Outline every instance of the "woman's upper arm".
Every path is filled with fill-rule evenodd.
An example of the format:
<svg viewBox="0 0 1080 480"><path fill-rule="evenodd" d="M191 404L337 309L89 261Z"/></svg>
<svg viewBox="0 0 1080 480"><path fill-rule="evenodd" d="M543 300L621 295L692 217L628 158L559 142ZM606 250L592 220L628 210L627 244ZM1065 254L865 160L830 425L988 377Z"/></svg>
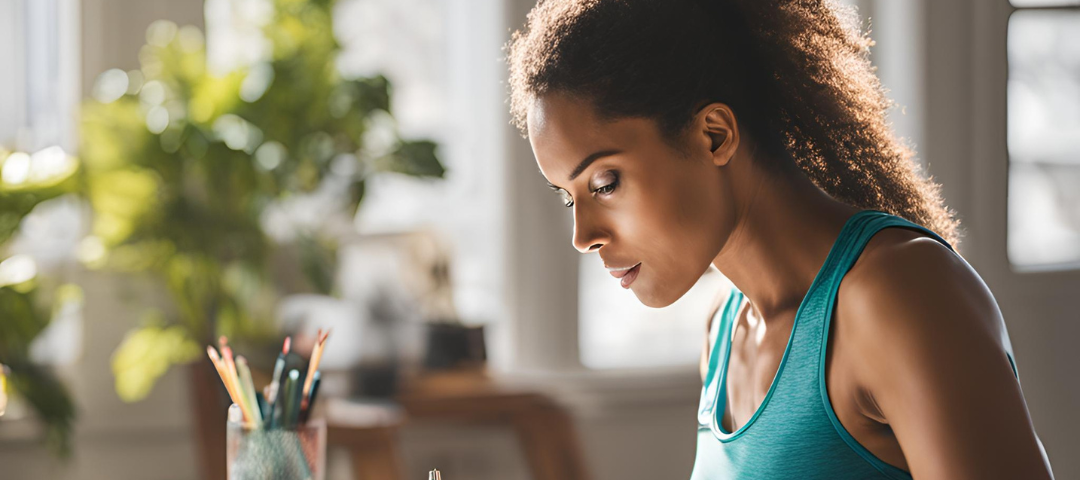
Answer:
<svg viewBox="0 0 1080 480"><path fill-rule="evenodd" d="M859 382L870 392L895 435L915 479L1012 478L1053 478L1032 427L1027 407L1001 341L1001 315L991 293L974 270L945 247L929 238L889 247L862 268L859 276L844 284L843 308L854 320L860 358L858 369Z"/></svg>

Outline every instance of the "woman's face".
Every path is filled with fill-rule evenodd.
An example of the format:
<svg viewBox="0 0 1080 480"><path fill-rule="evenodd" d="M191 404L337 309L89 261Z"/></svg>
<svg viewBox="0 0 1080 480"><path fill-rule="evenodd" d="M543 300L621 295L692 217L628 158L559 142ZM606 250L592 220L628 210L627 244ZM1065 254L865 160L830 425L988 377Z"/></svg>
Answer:
<svg viewBox="0 0 1080 480"><path fill-rule="evenodd" d="M590 104L554 92L539 98L527 114L528 135L541 172L554 187L563 204L571 204L574 221L573 246L582 253L598 251L606 267L616 269L639 264L629 287L644 305L657 308L670 305L688 291L706 271L726 240L735 213L728 176L723 170L703 129L699 136L692 127L686 139L686 152L681 152L664 141L654 119L626 118L607 122L598 120Z"/></svg>

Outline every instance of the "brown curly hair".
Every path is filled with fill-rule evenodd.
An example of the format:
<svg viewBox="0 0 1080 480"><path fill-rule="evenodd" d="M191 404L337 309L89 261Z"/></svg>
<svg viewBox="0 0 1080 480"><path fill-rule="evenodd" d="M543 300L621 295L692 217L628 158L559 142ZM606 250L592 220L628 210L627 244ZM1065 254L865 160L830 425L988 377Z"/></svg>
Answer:
<svg viewBox="0 0 1080 480"><path fill-rule="evenodd" d="M540 0L528 15L525 30L515 31L506 46L512 122L527 138L526 113L533 100L547 92L558 92L589 101L601 118L645 117L655 119L666 140L675 145L700 105L714 101L728 104L751 137L770 153L771 170L795 163L816 185L837 200L862 209L876 209L902 217L933 230L956 248L960 239L959 222L944 204L939 185L923 175L912 150L897 137L885 117L891 105L869 60L870 37L860 29L854 9L826 0Z"/></svg>

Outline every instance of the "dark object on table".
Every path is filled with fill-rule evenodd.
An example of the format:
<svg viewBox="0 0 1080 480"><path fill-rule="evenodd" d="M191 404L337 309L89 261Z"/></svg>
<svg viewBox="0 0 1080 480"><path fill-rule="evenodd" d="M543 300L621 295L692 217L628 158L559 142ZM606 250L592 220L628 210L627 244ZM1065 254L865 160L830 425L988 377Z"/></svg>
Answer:
<svg viewBox="0 0 1080 480"><path fill-rule="evenodd" d="M427 325L427 346L423 363L424 368L433 370L448 369L458 367L465 363L479 364L486 360L486 352L484 340L484 326L471 327L455 323L432 322Z"/></svg>
<svg viewBox="0 0 1080 480"><path fill-rule="evenodd" d="M396 395L398 390L399 370L398 362L370 362L359 365L355 369L356 393L361 396L379 398L391 398Z"/></svg>

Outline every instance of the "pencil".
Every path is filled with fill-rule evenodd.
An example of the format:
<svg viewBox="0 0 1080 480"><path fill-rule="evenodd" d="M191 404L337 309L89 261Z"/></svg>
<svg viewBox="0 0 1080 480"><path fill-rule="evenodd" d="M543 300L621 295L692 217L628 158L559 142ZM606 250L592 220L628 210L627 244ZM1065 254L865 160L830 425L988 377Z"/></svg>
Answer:
<svg viewBox="0 0 1080 480"><path fill-rule="evenodd" d="M244 400L246 403L249 411L253 413L252 417L249 421L253 424L255 428L261 428L262 425L261 412L256 399L254 385L246 359L242 356L238 356L236 360L241 388L244 393Z"/></svg>
<svg viewBox="0 0 1080 480"><path fill-rule="evenodd" d="M227 337L223 335L218 339L221 346L221 351L224 362L225 371L236 396L234 402L240 405L241 410L251 423L254 413L248 406L243 390L241 389L231 348L228 345Z"/></svg>
<svg viewBox="0 0 1080 480"><path fill-rule="evenodd" d="M318 368L315 360L318 356L321 349L324 338L323 330L320 328L317 332L315 345L313 347L311 356L309 360L307 371L305 375L302 391L305 397L310 389L314 371Z"/></svg>
<svg viewBox="0 0 1080 480"><path fill-rule="evenodd" d="M285 394L282 424L284 428L290 428L294 426L297 418L299 403L298 399L299 391L299 370L295 369L291 369L288 374L285 385Z"/></svg>
<svg viewBox="0 0 1080 480"><path fill-rule="evenodd" d="M278 356L275 365L271 382L267 387L266 398L269 405L269 412L267 421L272 429L274 423L274 413L278 397L278 393L280 389L280 379L283 373L286 361L285 357L289 352L291 345L291 337L287 336L284 341L282 351Z"/></svg>
<svg viewBox="0 0 1080 480"><path fill-rule="evenodd" d="M330 331L323 333L320 328L318 340L313 350L312 357L309 362L307 374L304 383L302 393L302 400L301 407L306 409L308 402L308 397L310 393L312 384L314 380L314 375L318 368L328 335Z"/></svg>
<svg viewBox="0 0 1080 480"><path fill-rule="evenodd" d="M305 423L309 417L311 411L314 407L314 402L318 392L321 381L321 372L316 370L309 395L305 397L305 403L301 405L300 419L301 423Z"/></svg>
<svg viewBox="0 0 1080 480"><path fill-rule="evenodd" d="M233 403L238 403L238 398L235 392L227 374L222 360L218 353L213 347L208 345L207 348L207 352L219 375Z"/></svg>
<svg viewBox="0 0 1080 480"><path fill-rule="evenodd" d="M221 350L221 355L223 360L223 364L229 380L232 384L234 390L238 395L242 396L242 391L240 390L233 356L231 348L228 345L227 339L224 335L219 338L219 343Z"/></svg>

